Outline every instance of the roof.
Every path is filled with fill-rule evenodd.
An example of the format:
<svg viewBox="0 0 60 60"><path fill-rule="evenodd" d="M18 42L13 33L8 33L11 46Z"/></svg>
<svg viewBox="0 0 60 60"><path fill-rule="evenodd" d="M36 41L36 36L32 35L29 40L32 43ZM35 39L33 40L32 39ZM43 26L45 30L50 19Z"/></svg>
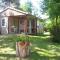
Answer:
<svg viewBox="0 0 60 60"><path fill-rule="evenodd" d="M0 15L3 16L11 16L14 15L12 16L21 15L25 15L29 13L27 12L21 11L21 10L9 7L7 7L7 8L0 12Z"/></svg>

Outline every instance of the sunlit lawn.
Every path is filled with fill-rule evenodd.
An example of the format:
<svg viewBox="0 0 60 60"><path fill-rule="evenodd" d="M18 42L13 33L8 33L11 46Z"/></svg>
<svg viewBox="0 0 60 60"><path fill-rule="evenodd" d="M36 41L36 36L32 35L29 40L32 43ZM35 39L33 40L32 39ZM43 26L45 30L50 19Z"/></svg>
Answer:
<svg viewBox="0 0 60 60"><path fill-rule="evenodd" d="M60 60L60 44L54 43L52 43L50 39L49 40L50 36L30 36L30 38L29 39L32 44L31 48L30 46L31 52L29 58L29 60ZM17 58L16 55L16 49L15 45L17 44L15 44L16 42L15 38L16 40L16 35L5 35L3 36L4 35L0 36L0 60L20 60L15 58Z"/></svg>

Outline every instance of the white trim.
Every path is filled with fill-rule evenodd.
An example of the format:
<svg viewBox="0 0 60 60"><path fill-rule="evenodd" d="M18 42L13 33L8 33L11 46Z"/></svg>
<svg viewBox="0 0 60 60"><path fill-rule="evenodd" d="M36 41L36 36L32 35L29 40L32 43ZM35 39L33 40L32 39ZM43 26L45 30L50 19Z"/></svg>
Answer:
<svg viewBox="0 0 60 60"><path fill-rule="evenodd" d="M31 20L29 20L29 33L30 35L32 31L31 30Z"/></svg>
<svg viewBox="0 0 60 60"><path fill-rule="evenodd" d="M1 33L4 34L8 34L8 17L2 17L1 22ZM6 20L5 21L5 26L2 26L2 19Z"/></svg>
<svg viewBox="0 0 60 60"><path fill-rule="evenodd" d="M6 22L4 17L3 19L2 17L1 22L1 27L6 27ZM2 26L2 20L4 19L5 23L4 22L4 26Z"/></svg>
<svg viewBox="0 0 60 60"><path fill-rule="evenodd" d="M7 10L9 10L7 9L13 10L20 13L24 14L28 14L28 12L25 12L21 10L15 8L9 7L7 7L7 8L0 12L1 13L2 13Z"/></svg>

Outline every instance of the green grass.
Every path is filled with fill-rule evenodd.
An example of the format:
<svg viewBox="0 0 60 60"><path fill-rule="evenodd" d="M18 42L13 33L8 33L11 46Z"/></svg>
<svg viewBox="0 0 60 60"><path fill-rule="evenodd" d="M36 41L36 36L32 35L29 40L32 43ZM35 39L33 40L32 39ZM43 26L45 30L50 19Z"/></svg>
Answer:
<svg viewBox="0 0 60 60"><path fill-rule="evenodd" d="M50 36L44 36L46 35L42 36L30 36L30 38L29 39L32 44L31 48L31 52L28 60L60 60L60 44L54 43L52 43L50 39L49 40ZM15 58L17 58L16 55L16 35L5 35L3 36L4 35L0 36L0 60L20 60Z"/></svg>

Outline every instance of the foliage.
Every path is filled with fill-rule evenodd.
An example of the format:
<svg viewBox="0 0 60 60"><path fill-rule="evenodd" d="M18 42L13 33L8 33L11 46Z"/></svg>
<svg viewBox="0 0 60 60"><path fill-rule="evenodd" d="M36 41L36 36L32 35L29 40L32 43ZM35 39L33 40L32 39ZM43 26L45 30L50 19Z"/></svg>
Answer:
<svg viewBox="0 0 60 60"><path fill-rule="evenodd" d="M19 1L21 0L2 0L2 3L5 3L5 5L10 6L10 4L14 4L16 8L19 8L20 4Z"/></svg>
<svg viewBox="0 0 60 60"><path fill-rule="evenodd" d="M44 25L44 29L45 31L49 31L52 26L52 24L50 20L46 20Z"/></svg>
<svg viewBox="0 0 60 60"><path fill-rule="evenodd" d="M54 20L55 19L56 20L56 24L57 24L58 16L60 16L60 0L56 1L57 0L44 0L43 5L43 12L48 14L51 20L52 18Z"/></svg>
<svg viewBox="0 0 60 60"><path fill-rule="evenodd" d="M19 42L19 41L22 42L20 41L25 42L25 41L29 42L29 36L21 34L20 36L17 36L16 41Z"/></svg>
<svg viewBox="0 0 60 60"><path fill-rule="evenodd" d="M58 23L60 23L59 19L60 19L60 0L44 0L43 7L43 11L48 14L53 23L52 22L52 27L50 31L53 36L53 41L58 42L59 42L60 38L59 36L60 36L59 32L60 33L59 29L60 31L60 24ZM59 21L59 22L58 22L58 21Z"/></svg>
<svg viewBox="0 0 60 60"><path fill-rule="evenodd" d="M21 5L21 9L24 11L26 11L30 13L32 13L32 3L28 1L29 2L25 2L27 3Z"/></svg>
<svg viewBox="0 0 60 60"><path fill-rule="evenodd" d="M52 26L52 28L50 30L52 37L52 41L55 42L60 43L60 26L59 25L57 26Z"/></svg>
<svg viewBox="0 0 60 60"><path fill-rule="evenodd" d="M49 14L50 19L51 18L54 18L60 15L60 11L59 13L60 9L60 0L56 1L57 0L44 0L44 1L43 5L44 3L43 7L43 11L48 14Z"/></svg>

